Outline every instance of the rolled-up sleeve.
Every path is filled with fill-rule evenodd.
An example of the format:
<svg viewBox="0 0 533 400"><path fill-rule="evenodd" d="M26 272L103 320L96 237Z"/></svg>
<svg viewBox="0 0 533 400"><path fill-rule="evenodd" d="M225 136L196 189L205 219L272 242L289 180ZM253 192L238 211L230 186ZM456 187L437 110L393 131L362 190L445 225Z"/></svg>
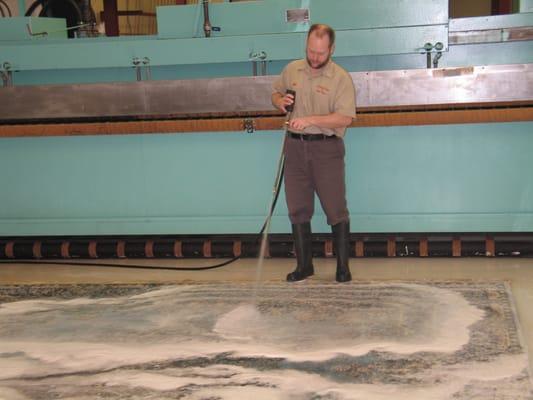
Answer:
<svg viewBox="0 0 533 400"><path fill-rule="evenodd" d="M272 94L277 93L283 94L286 92L287 88L286 79L287 81L286 75L287 77L287 68L285 67L282 72L274 81L272 85Z"/></svg>
<svg viewBox="0 0 533 400"><path fill-rule="evenodd" d="M356 117L356 99L355 88L351 77L348 73L344 73L341 78L336 92L334 107L334 112L342 115L347 116L354 118Z"/></svg>

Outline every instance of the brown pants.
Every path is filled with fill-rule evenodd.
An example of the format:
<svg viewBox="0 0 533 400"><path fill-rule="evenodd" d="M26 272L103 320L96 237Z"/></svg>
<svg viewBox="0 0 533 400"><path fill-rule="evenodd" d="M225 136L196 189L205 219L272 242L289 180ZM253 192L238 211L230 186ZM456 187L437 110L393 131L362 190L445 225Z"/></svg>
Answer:
<svg viewBox="0 0 533 400"><path fill-rule="evenodd" d="M345 150L344 143L341 138L307 141L288 137L285 144L285 168L284 173L286 197L290 220L292 224L299 224L309 222L314 214L314 193L316 192L327 218L327 224L332 225L349 220L349 214L346 201L345 176L345 166L344 162Z"/></svg>

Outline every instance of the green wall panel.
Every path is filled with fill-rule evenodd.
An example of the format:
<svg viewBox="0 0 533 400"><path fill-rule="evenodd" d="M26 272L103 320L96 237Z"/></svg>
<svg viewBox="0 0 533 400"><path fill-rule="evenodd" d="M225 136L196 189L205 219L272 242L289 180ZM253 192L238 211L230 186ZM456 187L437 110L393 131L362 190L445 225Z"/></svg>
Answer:
<svg viewBox="0 0 533 400"><path fill-rule="evenodd" d="M190 234L253 233L259 230L267 211L282 137L279 132L261 132L253 134L223 133L1 139L0 144L0 188L0 236L31 235L155 234ZM434 232L533 231L533 225L533 145L533 123L508 123L350 129L346 136L348 197L353 232ZM273 220L272 232L290 232L283 193ZM313 230L327 232L328 228L317 201Z"/></svg>
<svg viewBox="0 0 533 400"><path fill-rule="evenodd" d="M493 29L499 29L515 27L533 26L533 12L528 13L522 13L502 15L462 18L450 19L449 24L449 32L460 31L469 31Z"/></svg>
<svg viewBox="0 0 533 400"><path fill-rule="evenodd" d="M212 31L212 37L297 32L306 32L310 24L319 22L330 24L335 30L344 30L444 24L448 24L448 0L385 0L377 1L355 0L336 0L333 8L331 0L270 0L266 1L209 4L209 17L212 25L220 28L220 31ZM196 5L157 7L158 37L163 38L180 38L203 37L203 7L201 2ZM309 9L309 23L296 23L286 22L286 13L287 9Z"/></svg>
<svg viewBox="0 0 533 400"><path fill-rule="evenodd" d="M533 0L520 0L520 12L522 13L529 12L529 13L533 12Z"/></svg>
<svg viewBox="0 0 533 400"><path fill-rule="evenodd" d="M9 62L15 70L23 71L34 70L58 70L112 68L118 67L131 70L134 58L149 58L151 67L158 66L248 62L252 53L265 52L268 60L287 60L301 57L304 51L306 34L301 33L279 34L210 38L157 40L153 38L119 39L75 39L60 41L49 41L32 46L29 42L10 42L0 43L0 63ZM447 49L448 30L445 25L340 31L336 52L337 56L351 56L387 54L418 53L426 42L442 42Z"/></svg>
<svg viewBox="0 0 533 400"><path fill-rule="evenodd" d="M30 40L36 42L41 43L51 39L67 39L66 20L62 18L20 17L8 17L4 18L0 18L0 43L11 41ZM46 36L41 35L31 36L28 27L35 34L47 32Z"/></svg>

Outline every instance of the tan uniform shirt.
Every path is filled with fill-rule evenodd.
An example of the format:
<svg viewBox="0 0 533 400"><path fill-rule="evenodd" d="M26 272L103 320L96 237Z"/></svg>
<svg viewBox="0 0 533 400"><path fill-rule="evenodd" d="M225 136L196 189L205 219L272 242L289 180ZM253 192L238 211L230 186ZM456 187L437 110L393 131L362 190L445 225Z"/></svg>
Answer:
<svg viewBox="0 0 533 400"><path fill-rule="evenodd" d="M323 67L318 75L313 76L306 59L292 61L284 69L281 74L273 83L273 91L284 95L287 89L296 90L296 99L291 118L305 117L311 115L327 115L334 112L355 118L356 114L355 105L355 89L351 77L347 71L330 60L327 65ZM336 135L340 137L344 136L346 128L337 128L333 129L310 126L304 129L303 133L316 134Z"/></svg>

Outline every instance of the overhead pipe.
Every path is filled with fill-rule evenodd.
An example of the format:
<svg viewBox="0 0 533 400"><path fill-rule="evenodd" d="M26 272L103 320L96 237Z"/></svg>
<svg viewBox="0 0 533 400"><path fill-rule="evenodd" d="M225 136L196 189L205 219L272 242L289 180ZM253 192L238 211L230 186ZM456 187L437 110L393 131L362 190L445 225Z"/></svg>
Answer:
<svg viewBox="0 0 533 400"><path fill-rule="evenodd" d="M209 0L203 0L204 23L203 26L205 37L210 37L211 35L212 30L212 26L209 19Z"/></svg>

